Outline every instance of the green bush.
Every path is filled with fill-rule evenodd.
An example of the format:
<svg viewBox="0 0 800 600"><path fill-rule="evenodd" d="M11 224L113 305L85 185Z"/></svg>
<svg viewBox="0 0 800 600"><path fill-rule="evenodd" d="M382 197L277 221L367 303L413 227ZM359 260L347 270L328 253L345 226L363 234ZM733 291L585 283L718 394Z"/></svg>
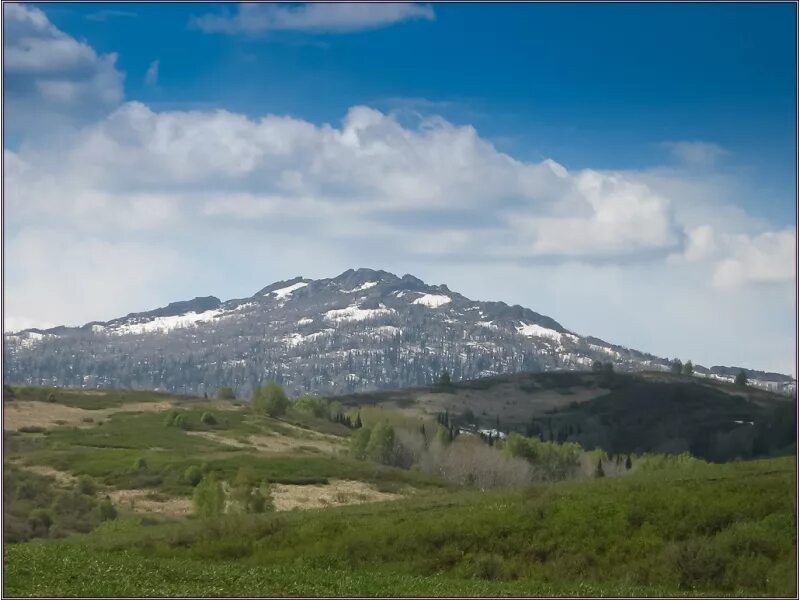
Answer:
<svg viewBox="0 0 800 600"><path fill-rule="evenodd" d="M89 477L84 475L80 477L77 482L77 488L80 493L90 496L95 496L97 489L97 487L94 481Z"/></svg>
<svg viewBox="0 0 800 600"><path fill-rule="evenodd" d="M147 469L148 465L146 459L143 457L137 457L134 462L133 467L133 471L142 471Z"/></svg>
<svg viewBox="0 0 800 600"><path fill-rule="evenodd" d="M324 418L328 417L329 411L329 403L326 399L313 396L304 396L294 401L294 408L299 411L313 416L319 418Z"/></svg>
<svg viewBox="0 0 800 600"><path fill-rule="evenodd" d="M216 425L218 421L213 413L209 412L204 412L201 417L201 422L207 425Z"/></svg>
<svg viewBox="0 0 800 600"><path fill-rule="evenodd" d="M248 514L265 512L274 510L268 484L264 482L259 482L254 474L246 468L240 468L230 487L230 506L231 512Z"/></svg>
<svg viewBox="0 0 800 600"><path fill-rule="evenodd" d="M289 400L281 386L275 383L269 383L264 386L255 389L251 398L253 409L259 412L265 413L272 417L284 416L289 405Z"/></svg>
<svg viewBox="0 0 800 600"><path fill-rule="evenodd" d="M203 478L203 472L200 467L195 465L191 465L185 470L183 479L192 486L197 486Z"/></svg>
<svg viewBox="0 0 800 600"><path fill-rule="evenodd" d="M172 410L167 413L164 422L165 426L170 427L175 426L175 421L179 413L178 411Z"/></svg>
<svg viewBox="0 0 800 600"><path fill-rule="evenodd" d="M216 395L218 399L223 400L235 400L236 398L235 394L232 388L228 386L221 386L217 391Z"/></svg>
<svg viewBox="0 0 800 600"><path fill-rule="evenodd" d="M117 510L113 505L109 497L107 496L98 503L97 510L100 521L108 521L116 519L117 515Z"/></svg>
<svg viewBox="0 0 800 600"><path fill-rule="evenodd" d="M205 517L209 517L219 515L224 512L225 504L225 494L221 482L218 481L213 472L204 477L195 488L192 498L195 514Z"/></svg>

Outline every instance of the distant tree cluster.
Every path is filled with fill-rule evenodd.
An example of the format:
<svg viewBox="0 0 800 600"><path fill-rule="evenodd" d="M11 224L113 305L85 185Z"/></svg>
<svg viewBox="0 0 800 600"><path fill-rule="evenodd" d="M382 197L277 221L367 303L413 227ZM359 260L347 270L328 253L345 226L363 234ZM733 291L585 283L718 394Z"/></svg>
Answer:
<svg viewBox="0 0 800 600"><path fill-rule="evenodd" d="M670 369L672 373L679 375L692 376L694 373L694 369L691 359L684 363L679 359L675 358L670 365Z"/></svg>

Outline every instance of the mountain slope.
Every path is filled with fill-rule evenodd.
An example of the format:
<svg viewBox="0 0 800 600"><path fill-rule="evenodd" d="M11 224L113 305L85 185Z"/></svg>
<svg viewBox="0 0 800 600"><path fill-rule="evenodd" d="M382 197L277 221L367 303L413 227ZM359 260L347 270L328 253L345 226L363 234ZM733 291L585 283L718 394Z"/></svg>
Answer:
<svg viewBox="0 0 800 600"><path fill-rule="evenodd" d="M171 303L167 307L73 328L34 329L4 336L4 377L7 382L66 386L146 388L193 394L212 393L221 385L231 385L241 397L266 380L276 380L294 394L306 392L335 393L430 384L445 370L456 380L523 371L586 370L596 360L614 362L618 371L668 368L668 360L571 332L551 318L519 306L471 300L441 285L431 286L411 275L397 276L382 270L351 269L332 279L311 280L300 277L271 284L250 297L223 302L213 296ZM781 385L791 381L791 377L777 376ZM699 366L700 374L712 374Z"/></svg>

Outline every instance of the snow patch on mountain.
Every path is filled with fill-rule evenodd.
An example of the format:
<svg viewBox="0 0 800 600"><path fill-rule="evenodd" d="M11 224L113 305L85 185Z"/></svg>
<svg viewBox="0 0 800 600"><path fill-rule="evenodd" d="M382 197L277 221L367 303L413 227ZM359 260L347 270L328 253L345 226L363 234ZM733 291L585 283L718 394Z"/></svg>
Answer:
<svg viewBox="0 0 800 600"><path fill-rule="evenodd" d="M302 288L307 286L309 284L306 282L299 282L292 285L276 290L271 291L263 295L267 295L274 294L277 300L282 300L286 299L295 291Z"/></svg>
<svg viewBox="0 0 800 600"><path fill-rule="evenodd" d="M313 341L333 331L333 329L324 329L324 330L310 334L304 336L304 335L298 333L294 333L286 337L284 337L282 341L286 343L291 347L293 347L305 343Z"/></svg>
<svg viewBox="0 0 800 600"><path fill-rule="evenodd" d="M379 282L370 281L372 282L367 282L353 289L349 290L342 290L343 293L353 293L363 291L371 288L376 286Z"/></svg>
<svg viewBox="0 0 800 600"><path fill-rule="evenodd" d="M520 321L520 325L516 328L518 333L524 336L529 337L549 338L559 342L561 342L565 334L556 331L536 324L530 324Z"/></svg>
<svg viewBox="0 0 800 600"><path fill-rule="evenodd" d="M329 321L338 322L356 322L395 314L395 309L387 308L381 304L379 309L363 309L356 305L352 305L343 309L335 309L326 312L324 318Z"/></svg>
<svg viewBox="0 0 800 600"><path fill-rule="evenodd" d="M426 306L430 308L437 308L451 302L452 300L449 296L434 294L424 294L413 301L412 304L417 304Z"/></svg>
<svg viewBox="0 0 800 600"><path fill-rule="evenodd" d="M149 321L141 323L126 323L112 330L115 335L124 335L148 333L166 333L174 329L189 327L201 322L209 321L221 315L222 311L218 309L214 309L200 313L190 312L180 315L158 317Z"/></svg>
<svg viewBox="0 0 800 600"><path fill-rule="evenodd" d="M313 323L313 319L309 318L302 318L297 321L297 325L301 326Z"/></svg>

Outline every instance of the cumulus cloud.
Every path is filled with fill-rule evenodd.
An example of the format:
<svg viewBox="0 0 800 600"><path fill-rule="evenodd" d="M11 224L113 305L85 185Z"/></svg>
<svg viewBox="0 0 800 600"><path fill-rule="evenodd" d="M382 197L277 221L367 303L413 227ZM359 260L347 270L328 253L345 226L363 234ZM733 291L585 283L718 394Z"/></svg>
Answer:
<svg viewBox="0 0 800 600"><path fill-rule="evenodd" d="M62 32L52 24L41 10L24 4L8 3L3 5L5 35L3 43L5 92L8 125L14 130L29 127L48 128L66 121L92 119L104 114L119 104L123 98L123 74L116 69L116 54L98 55L91 46Z"/></svg>
<svg viewBox="0 0 800 600"><path fill-rule="evenodd" d="M796 277L796 231L792 228L774 232L766 232L752 237L744 235L735 236L729 242L731 256L722 260L716 265L713 276L713 284L719 287L738 287L752 283L785 283L794 281Z"/></svg>
<svg viewBox="0 0 800 600"><path fill-rule="evenodd" d="M714 143L698 141L673 141L671 142L664 142L663 145L673 156L686 165L698 167L710 167L717 163L719 159L728 154L728 151Z"/></svg>
<svg viewBox="0 0 800 600"><path fill-rule="evenodd" d="M323 2L303 4L279 4L275 3L255 4L245 3L239 5L233 13L215 14L205 14L192 20L193 25L206 33L218 33L255 35L273 31L298 31L318 33L349 33L380 28L408 20L431 20L435 18L433 8L429 5L414 3L346 3Z"/></svg>
<svg viewBox="0 0 800 600"><path fill-rule="evenodd" d="M160 60L157 59L151 62L145 74L144 82L147 86L154 87L158 84L159 72Z"/></svg>
<svg viewBox="0 0 800 600"><path fill-rule="evenodd" d="M337 231L332 222L348 222L343 229L394 232L396 236L415 235L426 215L435 212L460 216L432 230L459 229L458 239L495 257L565 256L599 258L671 249L678 237L668 200L622 174L588 170L572 173L551 159L536 163L521 162L499 151L469 126L456 126L440 118L425 119L415 129L402 126L392 116L364 106L350 108L339 128L271 114L257 120L226 111L177 111L156 113L141 103L130 102L77 136L68 153L43 167L30 185L21 185L11 202L28 211L48 204L48 196L72 189L58 210L76 214L119 214L130 224L166 220L177 210L212 217L263 218L265 228L281 221L280 215L301 216ZM16 155L14 173L33 168ZM148 205L172 207L167 212L136 209ZM398 222L397 213L417 215L411 222ZM494 230L487 230L486 213L494 214Z"/></svg>

